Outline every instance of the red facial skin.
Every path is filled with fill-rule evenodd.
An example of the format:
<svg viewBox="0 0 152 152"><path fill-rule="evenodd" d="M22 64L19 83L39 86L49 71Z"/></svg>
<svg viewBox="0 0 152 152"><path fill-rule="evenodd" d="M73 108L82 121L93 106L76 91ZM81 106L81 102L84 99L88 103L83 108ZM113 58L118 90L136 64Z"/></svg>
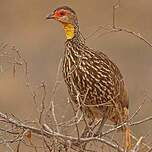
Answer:
<svg viewBox="0 0 152 152"><path fill-rule="evenodd" d="M66 16L67 14L68 13L64 10L58 10L56 11L55 11L54 15L53 15L55 19L57 19L63 16Z"/></svg>
<svg viewBox="0 0 152 152"><path fill-rule="evenodd" d="M69 21L70 12L68 10L61 9L54 11L54 13L53 14L49 14L46 18L47 19L53 19L58 21L64 24L64 23L68 23Z"/></svg>

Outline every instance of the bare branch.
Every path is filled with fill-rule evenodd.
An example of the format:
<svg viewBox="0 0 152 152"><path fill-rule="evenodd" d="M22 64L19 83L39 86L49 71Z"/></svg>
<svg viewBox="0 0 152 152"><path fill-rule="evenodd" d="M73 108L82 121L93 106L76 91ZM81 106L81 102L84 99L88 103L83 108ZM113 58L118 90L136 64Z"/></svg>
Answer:
<svg viewBox="0 0 152 152"><path fill-rule="evenodd" d="M40 136L42 136L42 132L40 128L39 130L38 128L27 125L26 125L23 123L17 121L0 112L0 118L4 118L2 119L7 120L7 123L12 124L19 128L27 130L28 129L34 133ZM72 142L77 142L78 140L79 139L71 136L66 136L57 132L53 131L52 131L45 123L44 128L48 130L46 131L47 130L43 130L43 135L48 138L55 137L59 140L60 140L64 145L63 140L65 141L70 140ZM91 137L89 138L79 138L80 142L86 142L97 141L105 144L111 147L120 151L120 152L124 152L123 148L122 148L117 145L113 144L113 143L102 138Z"/></svg>
<svg viewBox="0 0 152 152"><path fill-rule="evenodd" d="M144 123L148 121L151 121L152 120L152 116L148 116L150 117L146 117L146 118L136 122L131 123L128 125L133 126L138 125Z"/></svg>
<svg viewBox="0 0 152 152"><path fill-rule="evenodd" d="M143 139L143 137L140 137L140 138L134 147L132 151L131 149L131 152L139 152L139 148L141 143Z"/></svg>
<svg viewBox="0 0 152 152"><path fill-rule="evenodd" d="M42 121L42 116L45 110L45 106L46 92L46 85L44 81L42 81L41 84L41 88L43 89L43 93L41 103L41 109L39 118L39 122L41 125Z"/></svg>

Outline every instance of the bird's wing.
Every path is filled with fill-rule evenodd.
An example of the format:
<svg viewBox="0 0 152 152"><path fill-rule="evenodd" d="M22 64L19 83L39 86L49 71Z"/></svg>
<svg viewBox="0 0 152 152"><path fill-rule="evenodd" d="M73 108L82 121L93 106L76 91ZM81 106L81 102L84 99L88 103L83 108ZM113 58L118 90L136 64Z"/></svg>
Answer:
<svg viewBox="0 0 152 152"><path fill-rule="evenodd" d="M123 78L123 77L119 69L116 64L109 59L109 57L102 52L100 51L96 51L97 54L106 60L107 60L107 61L109 64L111 68L111 69L116 75L119 80L122 80Z"/></svg>
<svg viewBox="0 0 152 152"><path fill-rule="evenodd" d="M117 80L120 85L120 90L122 90L121 93L121 99L120 101L123 107L127 107L128 109L129 103L128 95L124 84L124 82L123 77L119 69L116 64L111 61L108 56L104 54L104 53L100 51L96 51L96 52L100 57L105 59L108 64L109 62L109 67L111 67L111 71L112 69L114 76L115 74L116 82Z"/></svg>

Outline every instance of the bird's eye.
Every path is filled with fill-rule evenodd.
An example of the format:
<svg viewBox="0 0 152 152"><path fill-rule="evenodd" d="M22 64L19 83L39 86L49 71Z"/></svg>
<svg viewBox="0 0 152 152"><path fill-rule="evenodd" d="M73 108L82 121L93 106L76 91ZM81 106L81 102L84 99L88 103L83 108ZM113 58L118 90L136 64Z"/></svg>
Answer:
<svg viewBox="0 0 152 152"><path fill-rule="evenodd" d="M64 13L66 12L62 11L60 12L60 16L64 16L66 14Z"/></svg>

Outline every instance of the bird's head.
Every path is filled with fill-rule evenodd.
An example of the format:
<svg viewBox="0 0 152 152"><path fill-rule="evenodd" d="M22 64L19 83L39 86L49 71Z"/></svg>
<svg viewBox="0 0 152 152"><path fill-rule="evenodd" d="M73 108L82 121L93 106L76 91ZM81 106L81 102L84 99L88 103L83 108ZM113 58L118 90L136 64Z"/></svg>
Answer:
<svg viewBox="0 0 152 152"><path fill-rule="evenodd" d="M77 21L77 17L75 12L69 7L65 6L61 6L63 7L60 7L53 11L53 13L50 13L47 17L47 19L54 19L64 24L71 24L75 25Z"/></svg>
<svg viewBox="0 0 152 152"><path fill-rule="evenodd" d="M60 7L53 11L53 13L51 13L45 18L48 19L53 19L57 21L58 21L63 24L67 39L70 39L74 37L75 33L76 26L77 28L78 26L78 22L76 13L69 7L65 6L61 6L63 7Z"/></svg>

